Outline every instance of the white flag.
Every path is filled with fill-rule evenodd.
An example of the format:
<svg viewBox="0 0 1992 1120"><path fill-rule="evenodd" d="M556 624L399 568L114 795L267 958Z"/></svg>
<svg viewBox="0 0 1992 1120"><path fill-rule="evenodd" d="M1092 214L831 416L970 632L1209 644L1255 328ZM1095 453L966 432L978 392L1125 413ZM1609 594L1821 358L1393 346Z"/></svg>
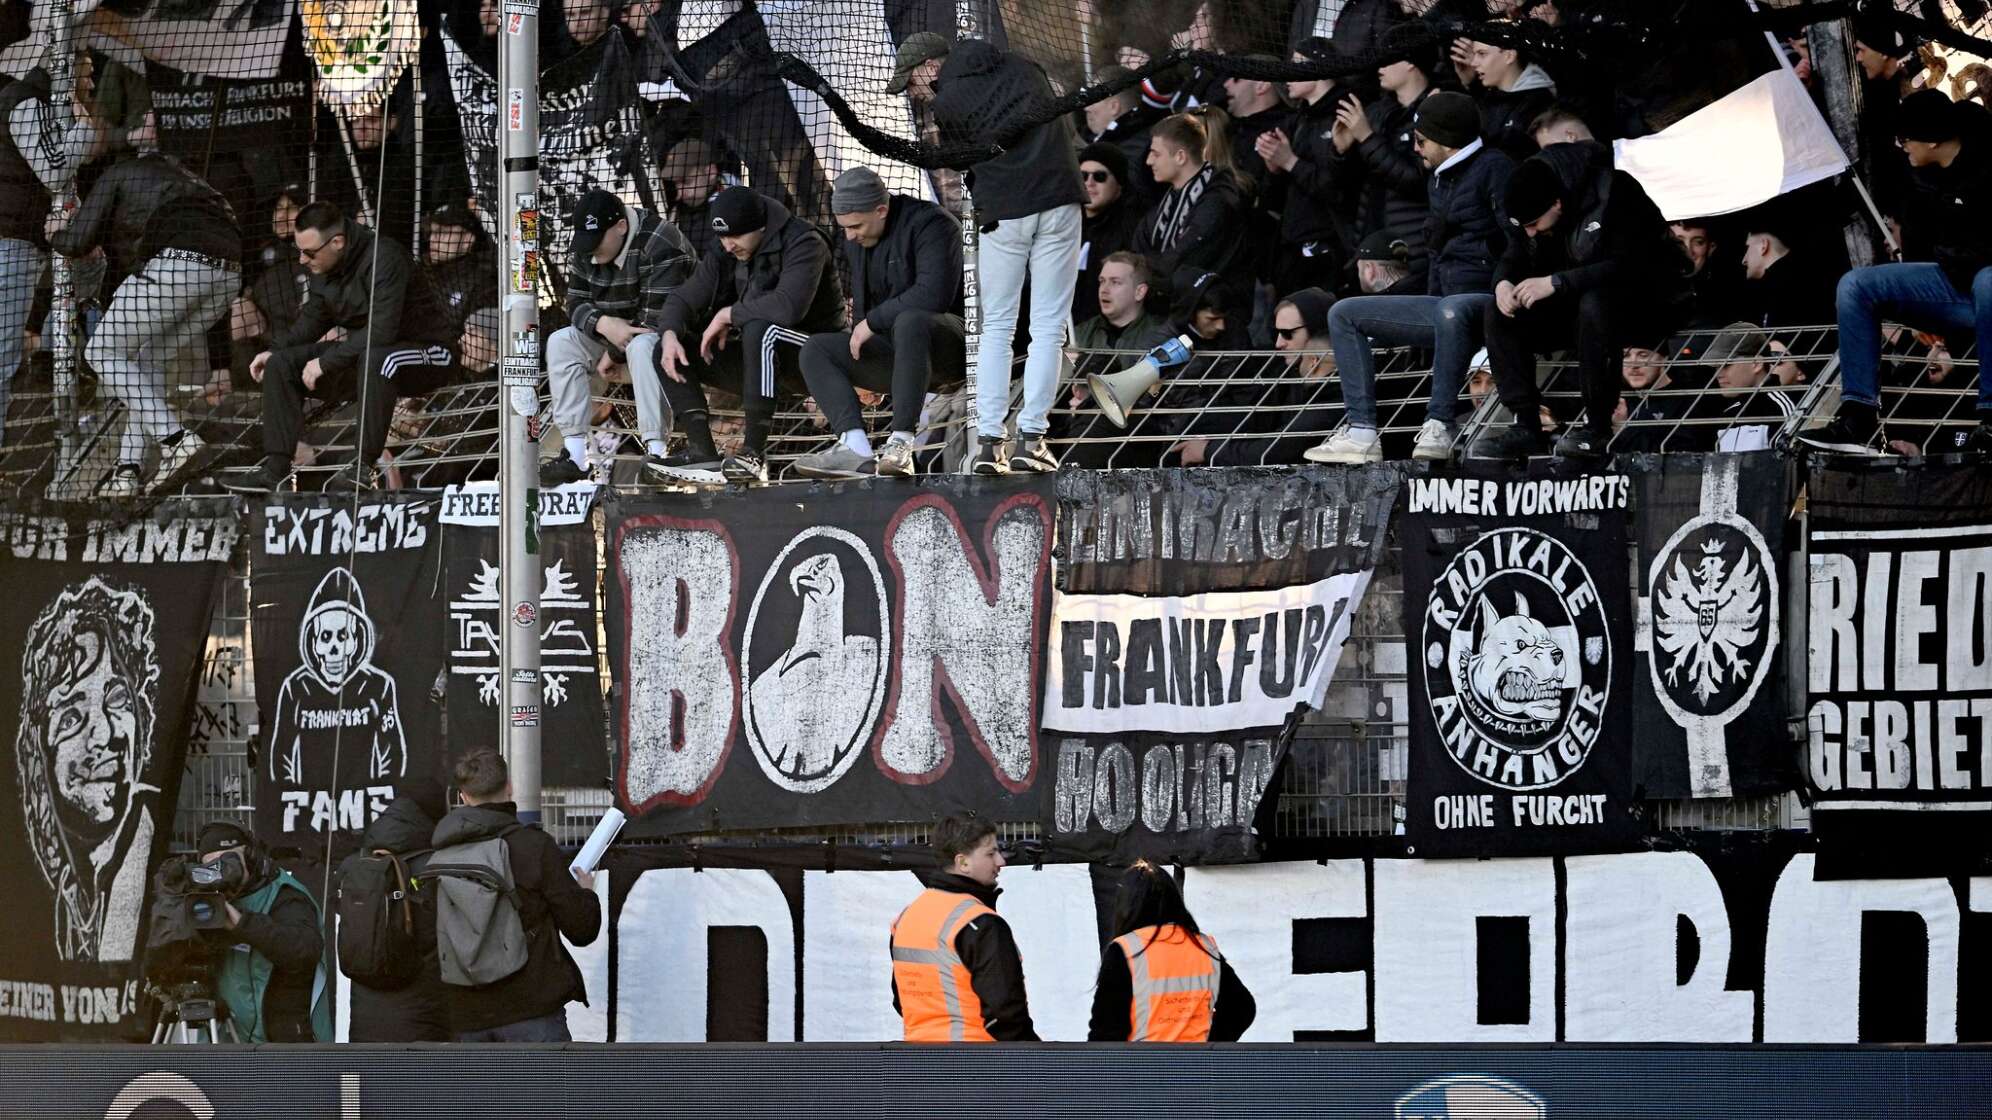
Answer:
<svg viewBox="0 0 1992 1120"><path fill-rule="evenodd" d="M1740 211L1838 173L1850 166L1833 133L1792 71L1780 66L1650 136L1614 142L1615 166L1635 177L1669 221Z"/></svg>

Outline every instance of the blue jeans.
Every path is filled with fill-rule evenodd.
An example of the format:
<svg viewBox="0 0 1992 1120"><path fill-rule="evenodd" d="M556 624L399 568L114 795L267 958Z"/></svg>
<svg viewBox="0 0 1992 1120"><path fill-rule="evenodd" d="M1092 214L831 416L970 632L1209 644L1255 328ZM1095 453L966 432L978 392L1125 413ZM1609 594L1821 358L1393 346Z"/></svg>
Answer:
<svg viewBox="0 0 1992 1120"><path fill-rule="evenodd" d="M571 1040L564 1009L547 1015L489 1029L456 1033L456 1042L463 1043L565 1043Z"/></svg>
<svg viewBox="0 0 1992 1120"><path fill-rule="evenodd" d="M1469 293L1445 297L1408 295L1355 297L1338 301L1329 309L1328 325L1351 427L1377 428L1378 421L1372 344L1426 348L1433 351L1432 391L1427 413L1429 419L1453 426L1467 365L1477 344L1482 317L1494 301L1490 293Z"/></svg>
<svg viewBox="0 0 1992 1120"><path fill-rule="evenodd" d="M1954 351L1962 350L1960 334L1972 334L1980 342L1980 362L1985 361L1984 348L1992 345L1992 267L1981 269L1974 277L1969 296L1962 295L1935 263L1893 263L1850 270L1841 279L1836 292L1843 400L1879 407L1880 326L1884 318L1943 335ZM1992 378L1980 371L1978 409L1992 412Z"/></svg>

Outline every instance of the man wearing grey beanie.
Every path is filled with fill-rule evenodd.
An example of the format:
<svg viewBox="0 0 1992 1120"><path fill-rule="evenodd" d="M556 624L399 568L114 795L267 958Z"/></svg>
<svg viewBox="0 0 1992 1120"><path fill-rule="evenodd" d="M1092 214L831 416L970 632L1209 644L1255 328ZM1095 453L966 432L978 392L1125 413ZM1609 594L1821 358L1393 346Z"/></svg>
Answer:
<svg viewBox="0 0 1992 1120"><path fill-rule="evenodd" d="M913 454L921 411L932 381L959 379L965 368L965 333L962 318L962 259L960 226L936 204L889 192L875 170L860 166L846 171L834 181L830 207L844 238L840 246L851 286L852 329L812 334L799 359L809 390L838 440L828 448L797 459L796 471L814 477L908 476L915 473ZM855 386L889 394L893 420L886 445L873 451Z"/></svg>

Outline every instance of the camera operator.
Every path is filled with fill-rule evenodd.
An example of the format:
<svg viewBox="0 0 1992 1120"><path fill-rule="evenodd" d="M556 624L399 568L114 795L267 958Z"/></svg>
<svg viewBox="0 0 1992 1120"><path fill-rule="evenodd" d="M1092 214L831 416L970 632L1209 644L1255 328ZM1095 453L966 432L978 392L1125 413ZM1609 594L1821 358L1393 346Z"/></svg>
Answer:
<svg viewBox="0 0 1992 1120"><path fill-rule="evenodd" d="M331 1011L318 904L301 882L271 860L241 827L216 821L203 827L196 838L202 864L239 860L244 870L239 886L228 892L221 928L204 931L218 999L225 1004L240 1043L331 1042Z"/></svg>

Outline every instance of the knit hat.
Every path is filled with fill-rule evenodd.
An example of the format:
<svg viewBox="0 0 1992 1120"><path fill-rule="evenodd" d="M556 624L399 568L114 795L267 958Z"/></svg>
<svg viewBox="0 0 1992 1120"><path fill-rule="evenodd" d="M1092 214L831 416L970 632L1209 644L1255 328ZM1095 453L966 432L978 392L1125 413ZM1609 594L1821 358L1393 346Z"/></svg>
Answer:
<svg viewBox="0 0 1992 1120"><path fill-rule="evenodd" d="M833 214L845 214L870 211L888 203L889 195L885 183L875 171L866 166L851 167L836 178L832 186L831 209Z"/></svg>
<svg viewBox="0 0 1992 1120"><path fill-rule="evenodd" d="M1360 244L1355 256L1358 261L1368 260L1404 264L1409 263L1410 249L1407 243L1387 230L1380 230L1367 235Z"/></svg>
<svg viewBox="0 0 1992 1120"><path fill-rule="evenodd" d="M1960 136L1960 114L1957 106L1946 94L1936 89L1923 89L1909 95L1899 103L1896 119L1896 136L1903 139L1936 144Z"/></svg>
<svg viewBox="0 0 1992 1120"><path fill-rule="evenodd" d="M920 65L933 59L945 57L950 53L951 45L947 38L935 32L922 31L908 36L897 49L894 72L886 88L887 93L901 93L907 91L911 72Z"/></svg>
<svg viewBox="0 0 1992 1120"><path fill-rule="evenodd" d="M1465 148L1480 137L1481 125L1479 111L1472 99L1465 94L1453 91L1439 91L1428 95L1418 109L1414 127L1416 132L1432 142L1451 149Z"/></svg>
<svg viewBox="0 0 1992 1120"><path fill-rule="evenodd" d="M1549 164L1540 157L1532 157L1522 162L1512 174L1505 193L1504 208L1510 224L1519 227L1533 222L1542 217L1563 198L1565 190L1563 183Z"/></svg>
<svg viewBox="0 0 1992 1120"><path fill-rule="evenodd" d="M1909 54L1913 46L1903 34L1898 24L1874 11L1856 13L1852 21L1853 38L1856 42L1890 58L1902 58Z"/></svg>
<svg viewBox="0 0 1992 1120"><path fill-rule="evenodd" d="M1319 287L1308 287L1289 294L1281 301L1294 306L1311 337L1324 339L1328 331L1328 314L1335 301L1335 297Z"/></svg>
<svg viewBox="0 0 1992 1120"><path fill-rule="evenodd" d="M1124 190L1129 184L1131 168L1130 162L1125 152L1116 144L1105 142L1095 142L1084 147L1079 154L1078 163L1096 162L1103 166L1119 183Z"/></svg>
<svg viewBox="0 0 1992 1120"><path fill-rule="evenodd" d="M614 194L597 189L588 191L577 203L574 213L574 230L571 244L575 255L584 257L592 256L609 228L625 218L624 204Z"/></svg>
<svg viewBox="0 0 1992 1120"><path fill-rule="evenodd" d="M711 225L715 232L725 236L738 236L764 229L767 222L766 199L750 187L731 185L712 198L709 209Z"/></svg>
<svg viewBox="0 0 1992 1120"><path fill-rule="evenodd" d="M1429 75L1436 67L1439 55L1437 37L1421 20L1394 25L1384 34L1380 46L1380 55L1387 59L1408 61Z"/></svg>
<svg viewBox="0 0 1992 1120"><path fill-rule="evenodd" d="M1335 63L1343 61L1339 52L1330 39L1319 36L1312 36L1302 40L1296 47L1294 51L1310 62L1319 63Z"/></svg>

